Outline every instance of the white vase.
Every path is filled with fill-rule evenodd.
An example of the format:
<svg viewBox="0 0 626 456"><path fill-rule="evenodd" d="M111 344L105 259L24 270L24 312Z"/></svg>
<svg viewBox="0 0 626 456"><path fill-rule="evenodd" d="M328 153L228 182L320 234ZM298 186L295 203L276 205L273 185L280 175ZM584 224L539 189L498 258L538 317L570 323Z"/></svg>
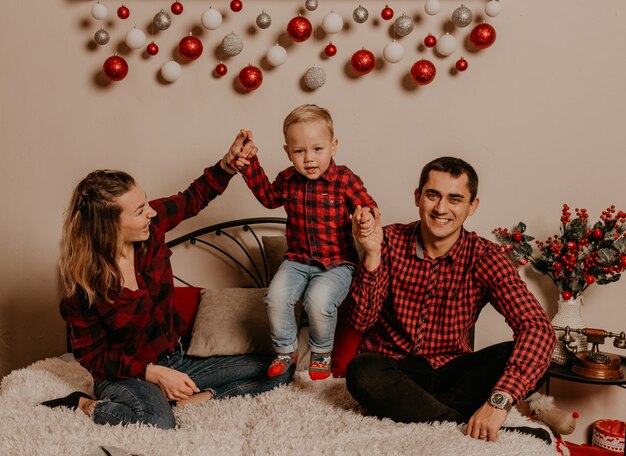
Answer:
<svg viewBox="0 0 626 456"><path fill-rule="evenodd" d="M557 313L552 320L552 325L557 326L564 327L568 326L573 329L581 329L585 327L582 317L582 296L580 295L574 298L565 301L559 298ZM564 349L563 342L559 339L564 333L564 331L555 331L558 339L555 349L552 356L552 362L563 365L568 364L572 356ZM572 332L571 334L575 340L578 352L586 351L588 346L586 336Z"/></svg>

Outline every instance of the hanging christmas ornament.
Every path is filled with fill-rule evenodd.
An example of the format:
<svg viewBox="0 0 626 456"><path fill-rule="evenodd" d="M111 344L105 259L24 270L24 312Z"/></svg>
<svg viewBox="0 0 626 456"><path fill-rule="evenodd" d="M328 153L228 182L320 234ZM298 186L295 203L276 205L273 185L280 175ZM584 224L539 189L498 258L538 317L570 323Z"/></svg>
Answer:
<svg viewBox="0 0 626 456"><path fill-rule="evenodd" d="M428 15L434 16L440 12L441 6L439 2L439 0L427 0L424 7L425 11Z"/></svg>
<svg viewBox="0 0 626 456"><path fill-rule="evenodd" d="M324 31L328 34L335 34L340 32L343 28L343 18L338 14L332 11L325 16L322 21L322 27Z"/></svg>
<svg viewBox="0 0 626 456"><path fill-rule="evenodd" d="M126 33L125 40L126 45L131 49L139 49L144 47L146 42L146 38L145 33L141 30L135 27L134 27Z"/></svg>
<svg viewBox="0 0 626 456"><path fill-rule="evenodd" d="M130 12L128 8L124 5L123 5L119 7L117 11L117 14L120 19L126 19L130 16Z"/></svg>
<svg viewBox="0 0 626 456"><path fill-rule="evenodd" d="M382 9L381 14L382 19L387 20L389 20L393 18L394 13L393 9L386 5L385 8Z"/></svg>
<svg viewBox="0 0 626 456"><path fill-rule="evenodd" d="M404 13L394 21L394 31L397 35L402 37L407 35L411 33L414 27L414 23L413 19L408 16Z"/></svg>
<svg viewBox="0 0 626 456"><path fill-rule="evenodd" d="M335 45L331 42L325 47L324 51L325 55L329 57L336 55L337 51L337 49Z"/></svg>
<svg viewBox="0 0 626 456"><path fill-rule="evenodd" d="M121 57L115 55L106 59L103 65L103 71L108 78L113 81L119 81L125 78L128 72L128 65L126 61Z"/></svg>
<svg viewBox="0 0 626 456"><path fill-rule="evenodd" d="M386 61L390 63L396 63L402 60L404 53L404 47L395 40L385 46L383 50L383 56Z"/></svg>
<svg viewBox="0 0 626 456"><path fill-rule="evenodd" d="M435 36L429 33L424 39L424 44L427 48L431 48L437 45L437 40Z"/></svg>
<svg viewBox="0 0 626 456"><path fill-rule="evenodd" d="M157 45L153 40L151 43L147 45L146 50L146 51L148 54L153 56L158 54L159 50L158 46Z"/></svg>
<svg viewBox="0 0 626 456"><path fill-rule="evenodd" d="M369 13L367 9L361 5L359 5L353 12L353 17L354 21L358 23L362 23L366 22L369 16Z"/></svg>
<svg viewBox="0 0 626 456"><path fill-rule="evenodd" d="M223 17L221 13L217 10L210 7L208 10L204 11L201 17L201 22L204 27L209 30L213 30L217 29L221 25Z"/></svg>
<svg viewBox="0 0 626 456"><path fill-rule="evenodd" d="M243 88L247 91L252 91L258 88L262 83L263 79L263 75L260 69L252 65L248 65L241 70L238 77L239 81Z"/></svg>
<svg viewBox="0 0 626 456"><path fill-rule="evenodd" d="M270 15L268 14L263 10L262 13L257 16L256 21L257 26L262 29L267 29L271 24L271 20L272 22Z"/></svg>
<svg viewBox="0 0 626 456"><path fill-rule="evenodd" d="M243 6L243 4L241 0L232 0L230 3L230 9L234 12L238 12L242 10Z"/></svg>
<svg viewBox="0 0 626 456"><path fill-rule="evenodd" d="M497 16L501 11L501 5L499 1L500 0L491 0L486 4L485 8L485 12L488 16L493 17Z"/></svg>
<svg viewBox="0 0 626 456"><path fill-rule="evenodd" d="M195 60L200 57L203 51L203 46L202 42L198 38L191 35L186 36L181 39L178 46L178 50L181 57L182 57L186 60L191 61Z"/></svg>
<svg viewBox="0 0 626 456"><path fill-rule="evenodd" d="M243 42L240 36L233 32L231 32L223 38L222 43L222 47L225 54L229 56L235 56L239 54L243 49Z"/></svg>
<svg viewBox="0 0 626 456"><path fill-rule="evenodd" d="M306 0L305 3L305 8L309 11L313 11L317 9L318 5L318 0Z"/></svg>
<svg viewBox="0 0 626 456"><path fill-rule="evenodd" d="M287 26L287 32L290 37L293 41L300 42L306 41L310 37L312 33L312 26L309 20L302 16L297 16L290 20Z"/></svg>
<svg viewBox="0 0 626 456"><path fill-rule="evenodd" d="M304 76L304 83L306 87L312 90L318 89L323 86L326 80L326 75L325 71L321 68L315 65L307 70Z"/></svg>
<svg viewBox="0 0 626 456"><path fill-rule="evenodd" d="M462 5L455 9L452 14L451 19L452 23L457 27L461 28L465 27L471 23L473 16L472 11L464 5Z"/></svg>
<svg viewBox="0 0 626 456"><path fill-rule="evenodd" d="M433 63L427 60L422 59L414 63L411 68L410 73L413 80L419 85L426 85L432 82L435 77L436 73L436 69Z"/></svg>
<svg viewBox="0 0 626 456"><path fill-rule="evenodd" d="M436 49L439 54L443 56L448 56L452 54L456 50L458 45L457 40L453 35L447 33L440 37L437 41L436 45Z"/></svg>
<svg viewBox="0 0 626 456"><path fill-rule="evenodd" d="M110 39L110 36L108 32L102 28L99 29L99 30L95 32L94 37L94 41L99 45L104 45L108 43Z"/></svg>
<svg viewBox="0 0 626 456"><path fill-rule="evenodd" d="M226 75L228 70L226 65L221 62L215 68L215 74L219 77Z"/></svg>
<svg viewBox="0 0 626 456"><path fill-rule="evenodd" d="M105 19L108 14L108 10L105 5L104 5L99 2L96 3L96 4L92 6L91 11L92 16L97 20L101 20Z"/></svg>
<svg viewBox="0 0 626 456"><path fill-rule="evenodd" d="M370 51L365 49L361 49L353 54L351 60L351 66L357 73L361 75L365 75L369 73L374 69L375 65L375 58L374 54Z"/></svg>
<svg viewBox="0 0 626 456"><path fill-rule="evenodd" d="M461 72L465 71L468 67L468 63L464 58L460 58L455 64L455 68L460 72Z"/></svg>
<svg viewBox="0 0 626 456"><path fill-rule="evenodd" d="M175 61L171 60L164 64L161 68L161 75L165 81L170 82L174 82L180 77L182 73L182 69L180 64Z"/></svg>
<svg viewBox="0 0 626 456"><path fill-rule="evenodd" d="M178 15L182 14L184 8L182 3L178 1L175 1L171 6L171 12L176 15Z"/></svg>
<svg viewBox="0 0 626 456"><path fill-rule="evenodd" d="M276 67L282 65L287 59L287 53L286 49L278 44L276 44L270 48L266 55L266 59L270 65Z"/></svg>
<svg viewBox="0 0 626 456"><path fill-rule="evenodd" d="M471 32L470 36L470 40L476 47L480 49L484 49L489 47L495 42L496 38L496 32L493 26L486 23L482 23L475 26Z"/></svg>
<svg viewBox="0 0 626 456"><path fill-rule="evenodd" d="M169 28L171 24L171 19L170 15L162 10L156 14L153 19L153 23L156 28L163 31Z"/></svg>

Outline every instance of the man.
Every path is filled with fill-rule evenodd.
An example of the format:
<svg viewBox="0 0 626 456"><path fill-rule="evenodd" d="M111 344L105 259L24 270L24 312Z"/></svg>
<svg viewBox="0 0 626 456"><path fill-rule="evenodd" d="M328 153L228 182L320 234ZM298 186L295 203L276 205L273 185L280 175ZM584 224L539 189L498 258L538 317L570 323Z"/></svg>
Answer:
<svg viewBox="0 0 626 456"><path fill-rule="evenodd" d="M479 204L477 196L478 178L474 169L465 161L452 157L441 157L427 164L422 171L415 197L421 220L406 225L398 224L381 227L378 213L358 208L353 219L353 231L365 254L352 284L349 322L357 330L366 333L358 354L347 367L347 389L357 401L377 417L387 417L400 422L421 422L442 421L467 422L466 434L474 438L495 441L511 407L525 398L547 370L556 340L552 327L543 309L521 279L516 269L495 244L463 229L463 222L474 214ZM482 309L488 302L503 315L514 333L514 342L505 342L473 352L471 345L471 331ZM545 431L532 428L515 428L550 441Z"/></svg>

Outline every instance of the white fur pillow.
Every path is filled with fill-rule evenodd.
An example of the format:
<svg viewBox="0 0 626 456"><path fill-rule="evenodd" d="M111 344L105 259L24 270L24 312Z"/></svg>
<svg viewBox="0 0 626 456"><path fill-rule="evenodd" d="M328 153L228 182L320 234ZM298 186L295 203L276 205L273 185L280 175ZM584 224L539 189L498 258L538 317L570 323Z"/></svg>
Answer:
<svg viewBox="0 0 626 456"><path fill-rule="evenodd" d="M266 288L227 288L223 289L203 289L201 295L187 354L200 357L254 353L261 354L272 354L273 350L270 336L269 323L263 299Z"/></svg>

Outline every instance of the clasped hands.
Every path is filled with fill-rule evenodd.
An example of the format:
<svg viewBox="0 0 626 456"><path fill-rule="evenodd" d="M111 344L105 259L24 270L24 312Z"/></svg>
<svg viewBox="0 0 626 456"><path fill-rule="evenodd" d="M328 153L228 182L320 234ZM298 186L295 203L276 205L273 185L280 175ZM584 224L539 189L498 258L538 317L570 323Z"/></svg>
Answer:
<svg viewBox="0 0 626 456"><path fill-rule="evenodd" d="M257 154L258 150L257 146L253 143L252 132L241 128L229 150L223 158L222 162L225 169L233 174L238 170L241 170L250 164L249 159Z"/></svg>

